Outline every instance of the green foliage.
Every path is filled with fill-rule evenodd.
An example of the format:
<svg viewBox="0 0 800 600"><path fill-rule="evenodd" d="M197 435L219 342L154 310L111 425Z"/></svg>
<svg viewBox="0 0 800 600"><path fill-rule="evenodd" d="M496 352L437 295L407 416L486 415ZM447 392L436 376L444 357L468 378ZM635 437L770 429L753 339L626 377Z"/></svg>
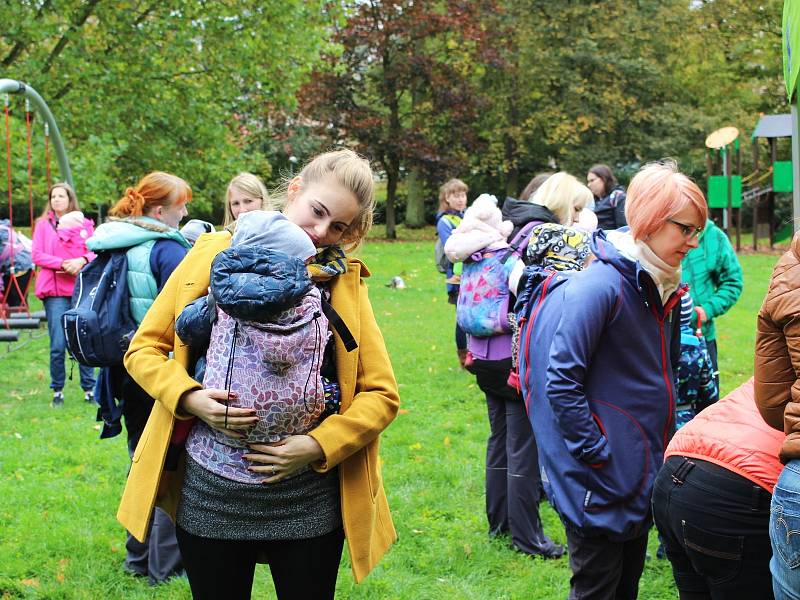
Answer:
<svg viewBox="0 0 800 600"><path fill-rule="evenodd" d="M532 560L510 551L507 538L489 539L484 513L484 459L488 427L485 404L472 376L459 369L453 343L454 308L446 302L443 279L432 266L433 228L409 230L400 227L397 233L404 242L385 242L381 230L364 246L363 255L373 274L367 281L375 313L386 340L401 392L401 412L382 437L383 476L399 540L363 585L354 585L346 557L340 569L337 597L358 599L509 598L561 599L567 596L569 573L567 560ZM12 598L190 598L188 582L178 579L152 590L145 581L123 574L124 532L114 517L129 465L124 436L100 441L93 409L83 403L77 380L68 382L63 410L49 408L47 337L42 337L18 352L0 358L0 380L4 381L0 410L0 518L0 595ZM742 299L718 323L723 392L727 392L752 374L755 315L765 292L775 255L742 255L745 285ZM647 560L640 590L641 599L671 599L677 596L667 561ZM546 532L560 542L564 541L563 526L546 503L540 506ZM275 598L266 565L257 568L254 598ZM402 291L384 286L395 275L401 275L409 286ZM649 550L654 557L657 542L652 531Z"/></svg>
<svg viewBox="0 0 800 600"><path fill-rule="evenodd" d="M87 192L91 201L109 202L119 197L123 189L151 170L170 170L188 180L195 192L193 211L202 216L222 214L221 198L229 178L247 168L267 177L271 174L258 140L270 111L293 108L296 90L316 63L321 50L327 49L325 0L284 2L175 0L152 2L125 0L113 3L45 0L41 2L4 2L2 21L10 26L0 30L0 74L27 82L41 94L57 118L73 161L75 182L80 196Z"/></svg>
<svg viewBox="0 0 800 600"><path fill-rule="evenodd" d="M438 184L452 176L462 177L474 192L517 195L534 173L561 168L582 177L593 162L607 162L627 180L641 163L671 155L690 176L703 180L706 169L705 135L722 126L735 125L742 131L742 175L754 167L746 140L761 113L786 112L781 69L781 0L663 0L523 3L503 0L413 2L404 0L282 2L178 0L155 1L44 0L3 3L0 36L0 75L30 82L50 104L66 136L79 194L92 202L109 202L150 169L172 170L187 179L195 191L192 214L220 220L225 183L238 171L251 170L274 183L289 173L314 154L334 146L353 146L371 158L386 183L384 214L390 229L405 215L413 227L432 217ZM15 207L22 211L27 202L23 112L16 105L12 116ZM34 123L34 199L40 206L44 189L40 123ZM784 142L778 155L788 158L789 148Z"/></svg>

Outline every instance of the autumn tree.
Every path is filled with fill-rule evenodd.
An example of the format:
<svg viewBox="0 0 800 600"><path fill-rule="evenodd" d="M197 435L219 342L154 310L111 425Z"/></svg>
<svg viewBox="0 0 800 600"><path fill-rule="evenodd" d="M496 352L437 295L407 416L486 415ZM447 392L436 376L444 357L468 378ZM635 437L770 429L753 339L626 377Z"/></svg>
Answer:
<svg viewBox="0 0 800 600"><path fill-rule="evenodd" d="M328 55L326 68L318 70L301 92L301 107L336 143L354 142L361 151L376 161L385 173L387 190L385 213L388 237L395 237L397 189L404 170L412 173L412 181L424 179L426 171L440 173L467 166L469 146L474 139L471 127L462 127L476 118L474 95L470 87L470 59L481 52L486 39L481 17L489 3L454 0L426 3L409 0L373 0L348 4L345 11L346 23L335 32L335 40L341 48L341 53ZM406 216L408 225L417 226L424 224L422 186L411 186L419 193L410 200Z"/></svg>

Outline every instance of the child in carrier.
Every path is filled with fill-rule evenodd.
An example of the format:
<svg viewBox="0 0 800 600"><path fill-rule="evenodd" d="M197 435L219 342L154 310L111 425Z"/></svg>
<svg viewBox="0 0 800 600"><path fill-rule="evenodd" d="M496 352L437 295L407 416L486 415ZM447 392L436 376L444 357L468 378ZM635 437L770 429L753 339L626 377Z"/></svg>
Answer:
<svg viewBox="0 0 800 600"><path fill-rule="evenodd" d="M267 477L250 472L242 454L247 454L247 444L276 442L290 435L304 434L317 424L328 402L330 412L335 411L336 389L321 376L323 353L328 340L328 320L323 313L320 290L311 283L306 272L306 262L317 254L313 242L303 230L276 211L254 211L240 215L230 248L220 253L212 264L210 294L188 305L176 321L176 332L198 355L206 346L205 367L200 359L194 375L205 387L230 390L229 407L256 408L259 420L249 432L238 440L209 427L200 420L194 424L186 440L186 451L195 461L220 476L246 483L260 483Z"/></svg>
<svg viewBox="0 0 800 600"><path fill-rule="evenodd" d="M63 215L58 221L56 229L62 245L66 249L75 255L79 255L86 252L86 241L93 233L93 221L87 220L81 211L72 211Z"/></svg>
<svg viewBox="0 0 800 600"><path fill-rule="evenodd" d="M713 373L713 368L697 317L691 296L687 293L681 297L681 350L677 373L677 402L675 408L675 430L679 429L693 418L700 411L718 400L719 393Z"/></svg>

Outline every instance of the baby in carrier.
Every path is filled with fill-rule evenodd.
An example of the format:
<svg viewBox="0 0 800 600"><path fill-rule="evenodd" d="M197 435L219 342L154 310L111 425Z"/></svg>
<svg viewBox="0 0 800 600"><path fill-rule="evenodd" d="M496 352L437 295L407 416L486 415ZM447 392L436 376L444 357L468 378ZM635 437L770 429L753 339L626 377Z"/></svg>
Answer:
<svg viewBox="0 0 800 600"><path fill-rule="evenodd" d="M325 411L326 390L321 373L323 356L328 337L328 320L323 313L321 293L306 274L306 263L317 252L308 234L276 211L253 211L239 216L230 248L220 253L212 262L210 294L187 305L176 322L176 333L200 355L207 344L204 373L201 359L194 375L205 387L229 390L234 398L226 405L256 409L259 420L242 440L234 439L198 420L194 423L186 441L186 450L193 459L212 472L227 478L247 483L260 483L265 477L247 471L248 463L241 458L249 443L271 443L292 435L304 434L316 426Z"/></svg>
<svg viewBox="0 0 800 600"><path fill-rule="evenodd" d="M93 235L93 220L85 218L84 214L80 211L73 211L65 214L59 219L56 229L62 244L65 248L70 250L70 255L79 256L86 253L86 240Z"/></svg>

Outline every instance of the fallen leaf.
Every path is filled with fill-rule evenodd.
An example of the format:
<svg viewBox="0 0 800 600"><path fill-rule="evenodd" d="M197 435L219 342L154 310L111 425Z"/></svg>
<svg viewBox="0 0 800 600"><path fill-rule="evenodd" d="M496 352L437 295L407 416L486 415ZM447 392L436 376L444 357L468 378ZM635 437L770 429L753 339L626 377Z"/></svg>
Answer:
<svg viewBox="0 0 800 600"><path fill-rule="evenodd" d="M446 447L449 447L450 445L450 440L449 436L446 436L443 442Z"/></svg>
<svg viewBox="0 0 800 600"><path fill-rule="evenodd" d="M421 443L417 442L416 443L409 446L411 450L412 449L416 449L415 450L419 449L423 448L422 447Z"/></svg>
<svg viewBox="0 0 800 600"><path fill-rule="evenodd" d="M38 588L39 586L39 582L37 578L25 578L27 579L22 579L21 582L23 585Z"/></svg>

